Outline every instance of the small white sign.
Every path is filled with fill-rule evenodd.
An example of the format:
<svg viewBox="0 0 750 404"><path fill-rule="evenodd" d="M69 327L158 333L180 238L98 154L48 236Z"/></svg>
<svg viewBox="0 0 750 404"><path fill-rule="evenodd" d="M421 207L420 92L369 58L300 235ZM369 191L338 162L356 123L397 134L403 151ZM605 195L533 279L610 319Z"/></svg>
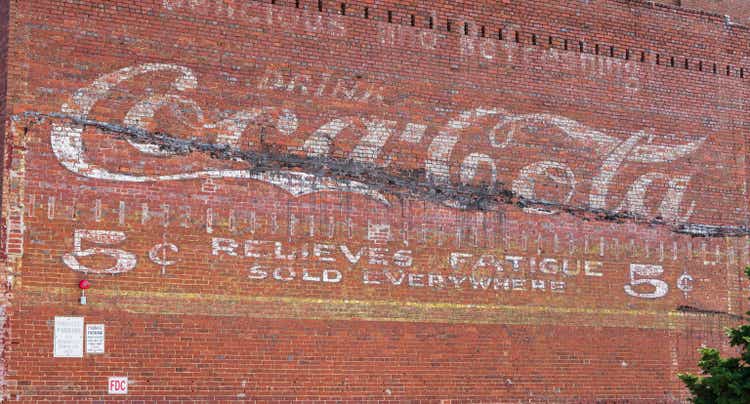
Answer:
<svg viewBox="0 0 750 404"><path fill-rule="evenodd" d="M83 343L84 321L84 317L55 317L54 330L54 346L53 351L54 357L69 358L79 358L83 357Z"/></svg>
<svg viewBox="0 0 750 404"><path fill-rule="evenodd" d="M105 328L104 324L86 324L86 353L93 354L100 354L105 352Z"/></svg>
<svg viewBox="0 0 750 404"><path fill-rule="evenodd" d="M128 377L109 377L108 382L108 394L128 394Z"/></svg>

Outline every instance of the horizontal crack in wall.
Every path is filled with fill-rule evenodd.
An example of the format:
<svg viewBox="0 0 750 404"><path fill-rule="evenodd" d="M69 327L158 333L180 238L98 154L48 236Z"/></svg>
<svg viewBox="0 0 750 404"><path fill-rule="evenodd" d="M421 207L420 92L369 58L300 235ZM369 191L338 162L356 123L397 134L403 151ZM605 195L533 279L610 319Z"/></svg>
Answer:
<svg viewBox="0 0 750 404"><path fill-rule="evenodd" d="M498 182L494 187L444 183L437 183L429 179L424 170L387 170L374 164L340 158L308 156L279 151L263 143L258 151L244 150L224 144L204 142L194 139L181 139L167 133L147 131L139 128L85 118L75 115L60 113L42 113L30 111L22 115L37 122L47 119L64 120L83 127L92 127L121 139L157 146L163 151L184 155L191 153L203 153L215 159L229 161L243 161L249 164L248 174L293 170L311 174L317 177L356 181L366 185L373 190L400 198L416 198L465 210L484 211L495 211L504 205L535 209L548 213L564 212L583 220L623 223L668 227L672 232L699 237L737 237L750 235L750 229L745 226L726 226L691 223L670 224L659 218L648 219L634 214L584 207L578 207L522 197ZM12 119L19 120L22 116L14 115Z"/></svg>

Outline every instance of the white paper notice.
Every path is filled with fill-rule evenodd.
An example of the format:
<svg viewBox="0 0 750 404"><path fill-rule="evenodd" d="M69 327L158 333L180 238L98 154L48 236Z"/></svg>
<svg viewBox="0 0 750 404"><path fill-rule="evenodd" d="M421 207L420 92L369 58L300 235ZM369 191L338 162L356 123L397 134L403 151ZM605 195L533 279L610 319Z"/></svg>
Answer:
<svg viewBox="0 0 750 404"><path fill-rule="evenodd" d="M104 324L86 324L86 353L91 354L100 354L105 352L105 328Z"/></svg>
<svg viewBox="0 0 750 404"><path fill-rule="evenodd" d="M84 317L55 317L54 330L54 357L72 357L79 358L83 357Z"/></svg>

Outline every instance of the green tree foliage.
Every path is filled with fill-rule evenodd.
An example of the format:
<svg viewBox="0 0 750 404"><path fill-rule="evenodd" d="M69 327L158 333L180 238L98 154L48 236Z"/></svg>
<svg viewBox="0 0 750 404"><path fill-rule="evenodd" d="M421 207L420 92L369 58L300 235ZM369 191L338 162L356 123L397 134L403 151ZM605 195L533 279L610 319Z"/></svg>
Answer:
<svg viewBox="0 0 750 404"><path fill-rule="evenodd" d="M731 346L740 348L740 357L722 358L718 350L711 348L700 348L701 358L698 364L704 376L689 374L679 374L678 377L682 380L693 395L693 402L699 404L715 403L719 404L742 403L750 403L750 325L742 325L735 328L728 328L727 333ZM745 274L750 278L750 267L745 267ZM750 316L750 311L746 314Z"/></svg>

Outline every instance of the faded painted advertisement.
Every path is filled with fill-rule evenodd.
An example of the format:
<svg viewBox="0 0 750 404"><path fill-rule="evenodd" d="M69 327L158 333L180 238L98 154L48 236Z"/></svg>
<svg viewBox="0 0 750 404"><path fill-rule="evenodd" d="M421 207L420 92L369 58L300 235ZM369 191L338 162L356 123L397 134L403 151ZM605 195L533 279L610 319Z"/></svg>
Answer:
<svg viewBox="0 0 750 404"><path fill-rule="evenodd" d="M515 299L515 294L579 295L586 287L615 289L621 298L687 300L696 286L696 276L706 276L715 266L740 262L749 253L745 242L717 246L676 238L655 243L594 233L584 239L553 227L541 232L506 220L504 215L598 222L649 223L663 229L664 235L708 231L743 231L735 225L706 225L692 221L699 208L690 191L700 167L695 157L704 151L709 134L661 134L647 128L633 132L596 127L552 112L514 113L511 105L480 104L472 108L452 111L424 108L411 115L390 113L384 102L385 84L352 84L332 76L290 75L271 67L263 69L252 86L257 92L297 97L300 104L239 105L236 110L217 113L202 106L193 94L202 93L200 75L189 67L172 64L145 63L106 73L76 91L57 113L28 113L27 118L49 121L49 145L55 159L72 175L104 183L149 184L196 183L204 192L214 192L223 180L233 181L233 198L243 201L267 185L286 192L289 198L347 194L393 215L405 200L426 202L440 211L476 216L470 223L388 218L361 223L356 217L306 212L280 214L211 204L196 211L195 207L141 204L96 200L91 208L93 224L106 221L122 228L76 225L68 251L60 257L65 268L83 274L119 275L154 266L163 277L185 264L185 255L199 254L209 260L232 263L232 275L253 288L260 285L299 291L307 287L384 290L402 290L407 294L447 296L454 292ZM162 83L140 96L134 94L120 121L98 118L96 108L122 92L122 88L143 79ZM30 194L27 216L34 217L36 205L45 205L47 220L79 216L80 203L58 196ZM333 108L318 116L304 109L309 98L348 100L385 109L356 115ZM162 237L143 244L140 236L132 234L133 226L156 230ZM197 225L205 234L200 242L182 241L180 233ZM116 145L117 160L96 149L106 143ZM541 142L557 145L544 152L525 153ZM701 256L697 271L681 266ZM173 121L171 131L160 130L161 121ZM168 230L176 224L185 230ZM130 224L134 214L140 223Z"/></svg>
<svg viewBox="0 0 750 404"><path fill-rule="evenodd" d="M426 145L425 157L416 165L424 174L423 178L401 179L405 188L414 190L419 182L433 186L472 187L478 177L485 177L488 196L509 184L514 195L527 203L562 208L574 208L625 214L648 219L658 218L670 224L688 224L695 208L695 202L684 198L697 167L690 165L676 173L667 163L683 161L701 148L707 136L685 141L679 134L656 134L644 129L620 138L566 117L547 113L515 114L499 107L482 106L459 112L442 127L428 128L425 117L414 117L400 122L377 116L336 116L310 133L304 133L295 110L272 105L250 106L218 121L206 116L198 102L184 95L185 90L199 88L198 78L192 70L183 66L163 64L146 64L125 68L103 76L77 91L58 116L68 121L54 124L50 143L59 162L70 171L89 178L127 182L179 181L206 178L239 178L270 183L296 196L331 190L359 193L389 204L389 200L377 183L344 179L346 172L334 177L305 172L304 162L285 162L290 167L297 165L303 169L288 169L283 161L275 170L263 168L245 154L246 167L235 169L204 168L198 170L166 173L132 174L110 169L88 160L83 133L92 108L118 84L145 74L162 74L174 76L171 93L152 95L135 103L116 128L100 122L100 130L124 128L135 158L171 158L201 146L205 153L224 154L226 160L243 160L242 146L257 154L258 144L244 136L265 122L285 136L304 140L299 147L289 147L286 152L301 159L333 160L336 138L347 129L356 131L360 138L347 155L340 158L360 169L386 169L391 175L412 167L398 167L398 156L383 156L383 146L394 137L416 146ZM508 166L506 159L514 155L514 146L523 145L528 136L559 138L587 152L580 158L598 161L594 171L583 171L548 156L549 160L529 161L517 172L509 172L506 178L499 178L499 168ZM168 108L192 116L192 122L186 122L198 143L180 142L168 135L149 136L149 127L158 111ZM636 177L620 200L610 197L609 190L619 173L634 163L642 165L645 171ZM490 147L478 147L458 157L454 151L464 132L470 129L482 131ZM275 81L272 75L263 78L258 87L285 90L300 86L304 95L309 90L300 83ZM539 193L535 184L541 177L563 191L558 196ZM469 208L469 202L457 194L446 196L442 203L459 208ZM646 194L655 189L661 194L657 203L647 203ZM528 212L549 213L549 209L532 208ZM207 142L210 132L215 142Z"/></svg>

